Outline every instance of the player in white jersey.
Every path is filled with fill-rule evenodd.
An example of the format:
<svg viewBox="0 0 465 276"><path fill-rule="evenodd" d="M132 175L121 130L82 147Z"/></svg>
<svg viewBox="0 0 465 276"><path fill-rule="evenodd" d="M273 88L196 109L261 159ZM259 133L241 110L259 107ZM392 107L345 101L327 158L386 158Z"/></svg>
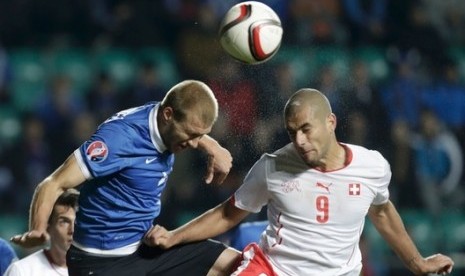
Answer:
<svg viewBox="0 0 465 276"><path fill-rule="evenodd" d="M264 154L250 170L241 186L230 199L188 223L172 231L168 231L161 226L155 226L148 241L163 248L168 248L176 244L213 237L225 232L237 224L251 212L259 212L263 206L267 205L268 226L262 235L259 245L251 244L244 249L242 263L233 275L360 275L362 264L359 242L367 213L377 229L409 269L415 274L438 273L450 273L454 263L449 257L439 254L424 258L418 251L408 234L396 209L390 201L388 187L391 177L390 166L379 152L353 145L338 142L335 135L336 118L326 97L319 91L312 89L301 89L290 98L285 107L284 117L287 131L292 142L272 154Z"/></svg>
<svg viewBox="0 0 465 276"><path fill-rule="evenodd" d="M48 223L47 232L50 241L49 248L40 250L18 261L12 263L8 268L4 275L7 276L64 276L68 275L68 271L66 261L66 253L71 244L74 230L74 224L78 202L79 192L74 189L70 189L60 195L56 201Z"/></svg>

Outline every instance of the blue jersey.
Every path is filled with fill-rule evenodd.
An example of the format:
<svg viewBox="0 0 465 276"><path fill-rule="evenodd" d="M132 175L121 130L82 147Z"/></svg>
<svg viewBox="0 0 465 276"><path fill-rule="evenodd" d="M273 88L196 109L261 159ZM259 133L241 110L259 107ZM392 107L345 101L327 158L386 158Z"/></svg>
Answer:
<svg viewBox="0 0 465 276"><path fill-rule="evenodd" d="M79 207L76 217L74 240L82 246L102 250L109 250L126 246L138 242L152 225L154 219L159 215L161 206L161 194L166 185L168 175L172 171L174 156L171 152L167 151L158 131L156 117L159 103L149 103L145 105L129 109L119 112L99 126L95 134L78 148L74 153L81 169L88 181L80 188Z"/></svg>
<svg viewBox="0 0 465 276"><path fill-rule="evenodd" d="M10 265L10 264L18 259L16 254L14 250L10 244L5 240L1 238L0 239L0 275L3 275L4 273Z"/></svg>
<svg viewBox="0 0 465 276"><path fill-rule="evenodd" d="M265 230L268 225L268 220L264 220L266 221L261 221L245 222L241 224L233 231L232 230L231 236L230 245L241 252L249 244L253 242L259 243L262 234Z"/></svg>

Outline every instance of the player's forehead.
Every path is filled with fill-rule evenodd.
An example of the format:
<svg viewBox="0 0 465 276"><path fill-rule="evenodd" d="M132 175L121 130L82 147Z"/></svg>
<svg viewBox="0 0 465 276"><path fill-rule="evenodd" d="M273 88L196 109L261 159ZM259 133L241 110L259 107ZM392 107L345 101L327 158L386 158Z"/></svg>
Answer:
<svg viewBox="0 0 465 276"><path fill-rule="evenodd" d="M182 112L184 114L179 121L185 121L196 126L202 126L207 127L213 125L216 119L217 115L217 110L214 105L208 105L202 104L199 100L199 102L188 107L183 109ZM179 110L174 109L174 112L179 112Z"/></svg>
<svg viewBox="0 0 465 276"><path fill-rule="evenodd" d="M316 117L316 110L310 105L307 104L303 105L298 105L294 107L290 108L289 112L286 113L285 121L291 123L301 122L308 121L313 121Z"/></svg>
<svg viewBox="0 0 465 276"><path fill-rule="evenodd" d="M305 106L301 107L298 107L294 108L289 112L286 115L285 121L286 123L286 127L294 129L299 128L300 128L305 125L312 125L316 123L316 115L315 110L310 107L312 106Z"/></svg>
<svg viewBox="0 0 465 276"><path fill-rule="evenodd" d="M208 134L211 131L212 125L207 123L203 122L198 115L194 114L191 115L186 117L186 119L178 123L179 125L185 133L191 136L196 136Z"/></svg>
<svg viewBox="0 0 465 276"><path fill-rule="evenodd" d="M75 218L76 212L74 208L70 206L66 205L62 205L60 204L54 206L54 215L53 219L57 220L62 219L69 219L71 220Z"/></svg>

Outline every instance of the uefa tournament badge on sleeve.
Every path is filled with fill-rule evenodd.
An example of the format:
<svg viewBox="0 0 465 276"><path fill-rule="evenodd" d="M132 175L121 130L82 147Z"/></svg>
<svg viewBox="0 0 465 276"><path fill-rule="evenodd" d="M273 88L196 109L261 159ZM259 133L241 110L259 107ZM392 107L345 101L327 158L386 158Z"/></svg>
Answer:
<svg viewBox="0 0 465 276"><path fill-rule="evenodd" d="M107 158L108 154L108 150L107 146L104 142L100 141L94 141L87 147L86 152L87 159L90 161L99 163L103 161Z"/></svg>

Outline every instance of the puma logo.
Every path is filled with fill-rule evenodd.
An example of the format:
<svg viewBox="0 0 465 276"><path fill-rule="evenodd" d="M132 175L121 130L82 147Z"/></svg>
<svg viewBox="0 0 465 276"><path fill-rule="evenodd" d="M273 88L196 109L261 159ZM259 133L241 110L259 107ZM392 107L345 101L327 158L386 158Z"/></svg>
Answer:
<svg viewBox="0 0 465 276"><path fill-rule="evenodd" d="M331 183L327 185L323 184L324 183L317 182L316 184L316 188L317 187L325 189L329 194L330 192L329 187L333 184Z"/></svg>

